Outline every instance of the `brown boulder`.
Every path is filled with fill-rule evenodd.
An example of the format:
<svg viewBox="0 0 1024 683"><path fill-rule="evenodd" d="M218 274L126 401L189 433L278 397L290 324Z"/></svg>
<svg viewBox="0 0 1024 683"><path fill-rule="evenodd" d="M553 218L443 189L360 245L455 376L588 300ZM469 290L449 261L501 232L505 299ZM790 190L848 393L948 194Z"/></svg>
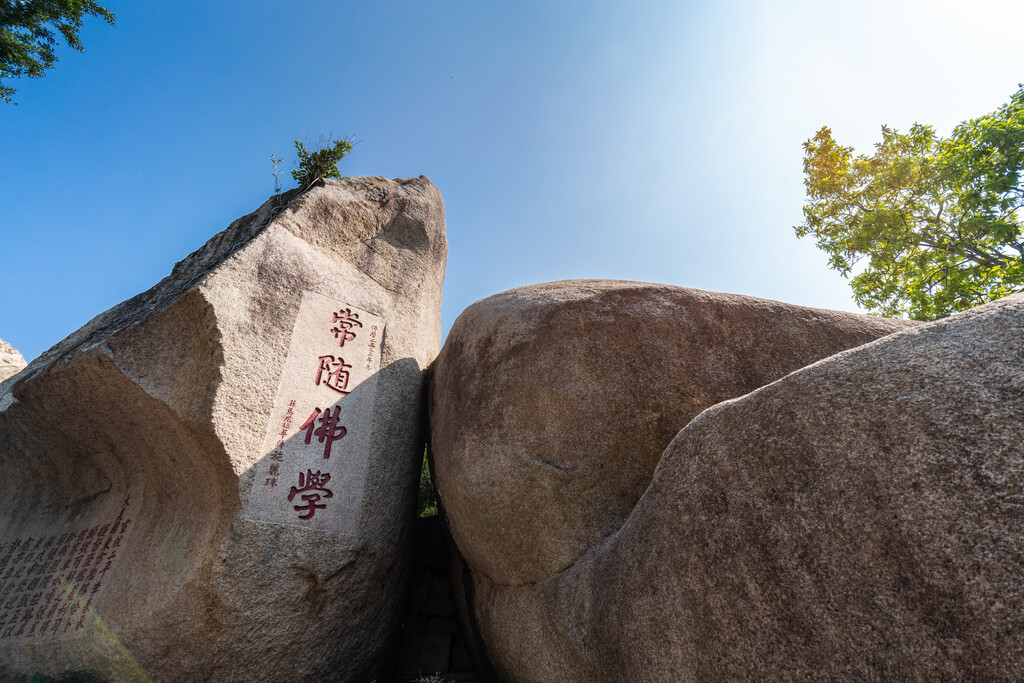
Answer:
<svg viewBox="0 0 1024 683"><path fill-rule="evenodd" d="M454 539L474 574L502 585L536 582L570 566L586 549L619 527L647 486L663 450L679 430L704 409L753 390L817 360L914 324L847 313L800 307L762 299L635 282L584 280L533 285L494 295L467 308L453 325L433 372L431 395L432 447L436 484Z"/></svg>
<svg viewBox="0 0 1024 683"><path fill-rule="evenodd" d="M689 423L666 450L649 486L625 522L564 571L532 585L503 586L470 574L471 612L499 677L518 680L1011 680L1024 668L1024 536L1021 532L1024 469L1024 296L1015 296L934 323L907 330L823 360L738 399L714 406Z"/></svg>
<svg viewBox="0 0 1024 683"><path fill-rule="evenodd" d="M423 439L422 369L435 357L440 341L440 300L446 254L442 198L428 179L353 178L323 181L306 192L278 195L207 242L154 288L106 312L37 359L23 373L0 387L0 669L3 675L86 669L113 680L138 680L145 672L159 680L366 680L381 673L388 644L396 636L408 563L408 546Z"/></svg>

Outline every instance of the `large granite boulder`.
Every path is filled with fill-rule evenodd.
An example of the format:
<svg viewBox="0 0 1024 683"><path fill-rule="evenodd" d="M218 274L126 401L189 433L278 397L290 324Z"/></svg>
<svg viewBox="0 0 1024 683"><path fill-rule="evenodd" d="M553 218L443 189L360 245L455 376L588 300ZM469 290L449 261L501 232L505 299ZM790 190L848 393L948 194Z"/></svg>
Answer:
<svg viewBox="0 0 1024 683"><path fill-rule="evenodd" d="M523 681L704 680L1012 680L1024 666L1024 501L1024 296L1015 296L944 320L903 331L815 363L736 400L722 402L690 422L667 447L646 490L622 525L589 547L574 564L533 584L502 585L467 569L464 574L470 612L498 677Z"/></svg>
<svg viewBox="0 0 1024 683"><path fill-rule="evenodd" d="M423 370L437 353L441 335L439 308L446 254L442 198L427 178L416 179L350 178L276 196L214 237L152 289L107 311L31 363L21 375L0 387L0 660L0 679L6 674L87 669L114 680L135 680L146 672L158 680L367 680L382 673L401 610L423 437Z"/></svg>
<svg viewBox="0 0 1024 683"><path fill-rule="evenodd" d="M7 342L0 338L0 382L1 382L16 374L26 367L26 363L23 355Z"/></svg>
<svg viewBox="0 0 1024 683"><path fill-rule="evenodd" d="M456 543L475 574L501 585L535 582L567 568L588 548L619 527L645 489L664 449L680 429L705 408L752 391L812 362L908 326L907 322L789 305L773 301L661 285L618 281L578 280L527 286L492 296L469 307L454 323L433 372L431 395L432 446L437 488Z"/></svg>

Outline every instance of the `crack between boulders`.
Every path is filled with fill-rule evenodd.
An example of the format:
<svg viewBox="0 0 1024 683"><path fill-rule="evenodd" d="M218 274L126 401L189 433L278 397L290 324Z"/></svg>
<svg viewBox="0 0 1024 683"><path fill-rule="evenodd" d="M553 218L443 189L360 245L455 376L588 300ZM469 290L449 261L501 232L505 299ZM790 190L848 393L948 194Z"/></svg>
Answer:
<svg viewBox="0 0 1024 683"><path fill-rule="evenodd" d="M616 529L589 546L577 557L567 565L538 580L519 583L498 583L488 575L483 576L493 588L515 588L536 586L547 582L560 576L572 570L589 556L598 552L613 541L625 524L625 519L622 524Z"/></svg>

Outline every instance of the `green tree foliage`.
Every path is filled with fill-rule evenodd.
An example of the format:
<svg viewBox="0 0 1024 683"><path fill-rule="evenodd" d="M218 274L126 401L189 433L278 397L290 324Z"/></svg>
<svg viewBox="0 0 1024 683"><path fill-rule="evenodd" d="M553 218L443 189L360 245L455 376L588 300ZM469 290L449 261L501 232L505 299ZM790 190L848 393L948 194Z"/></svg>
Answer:
<svg viewBox="0 0 1024 683"><path fill-rule="evenodd" d="M421 469L421 475L417 499L417 517L423 517L436 516L438 512L437 508L438 506L436 490L432 481L427 455L425 450L422 460Z"/></svg>
<svg viewBox="0 0 1024 683"><path fill-rule="evenodd" d="M113 14L92 0L0 0L0 98L9 103L16 89L3 84L3 80L24 76L38 78L57 61L55 51L58 32L70 47L81 52L84 48L77 35L85 16L99 16L113 26L115 18Z"/></svg>
<svg viewBox="0 0 1024 683"><path fill-rule="evenodd" d="M298 182L300 188L305 189L317 180L323 178L341 178L338 164L345 155L351 151L352 145L350 141L342 139L335 141L329 135L325 139L322 135L320 141L315 151L309 151L301 141L295 139L295 146L299 161L298 169L292 171L292 178Z"/></svg>
<svg viewBox="0 0 1024 683"><path fill-rule="evenodd" d="M1024 247L1020 211L1024 198L1021 170L1024 165L1024 85L1008 102L989 115L960 123L947 139L940 138L930 126L916 124L905 134L884 125L873 155L853 156L853 149L837 144L826 126L804 144L804 169L808 203L804 206L804 223L795 228L797 236L814 235L818 247L828 253L831 267L847 277L860 270L850 281L857 303L882 315L931 320L1024 290Z"/></svg>

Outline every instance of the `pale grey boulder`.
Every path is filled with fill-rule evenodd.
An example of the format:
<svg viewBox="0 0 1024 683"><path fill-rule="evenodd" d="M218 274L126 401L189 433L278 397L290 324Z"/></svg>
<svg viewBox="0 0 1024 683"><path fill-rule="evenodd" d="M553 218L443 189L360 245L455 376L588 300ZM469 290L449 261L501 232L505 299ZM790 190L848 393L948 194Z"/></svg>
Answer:
<svg viewBox="0 0 1024 683"><path fill-rule="evenodd" d="M0 338L0 382L1 382L21 371L26 365L25 359L20 352L7 342Z"/></svg>
<svg viewBox="0 0 1024 683"><path fill-rule="evenodd" d="M715 405L688 424L667 447L647 488L622 525L593 545L572 565L533 584L501 585L466 570L469 608L497 677L512 680L1011 680L1024 668L1024 500L1024 296L1017 295L943 320L900 332L825 359L744 396Z"/></svg>
<svg viewBox="0 0 1024 683"><path fill-rule="evenodd" d="M0 391L0 619L0 674L89 669L115 680L133 680L144 671L159 680L367 680L380 674L400 617L423 432L423 370L437 353L441 336L439 305L447 250L441 194L425 177L392 181L365 177L320 182L308 191L278 195L210 240L155 287L101 315L43 355Z"/></svg>

